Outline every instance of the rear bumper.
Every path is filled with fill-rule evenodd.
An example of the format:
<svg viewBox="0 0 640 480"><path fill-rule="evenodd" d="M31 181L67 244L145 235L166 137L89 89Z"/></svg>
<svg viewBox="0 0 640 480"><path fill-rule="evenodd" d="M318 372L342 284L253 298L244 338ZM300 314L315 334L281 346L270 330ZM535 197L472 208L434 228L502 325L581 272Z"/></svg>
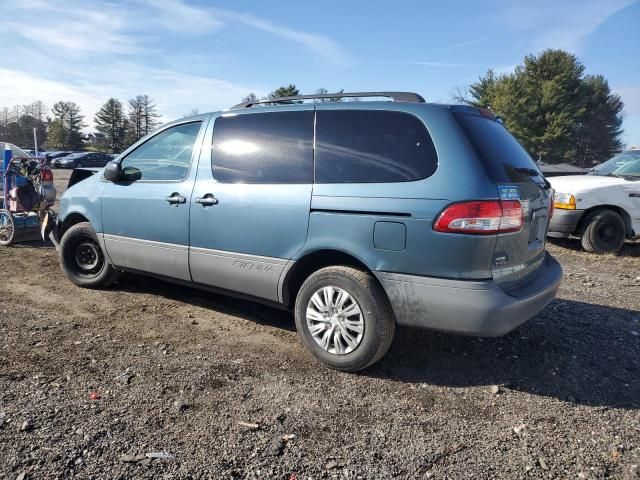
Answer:
<svg viewBox="0 0 640 480"><path fill-rule="evenodd" d="M560 264L548 253L541 271L530 283L507 295L493 280L479 281L464 281L415 276L383 272L375 272L390 299L398 325L422 328L467 335L482 336L498 336L503 335L514 329L535 315L554 299L562 278L562 270Z"/></svg>
<svg viewBox="0 0 640 480"><path fill-rule="evenodd" d="M551 237L567 237L575 232L577 229L578 224L584 213L584 210L568 210L556 209L554 212L549 224L548 232Z"/></svg>

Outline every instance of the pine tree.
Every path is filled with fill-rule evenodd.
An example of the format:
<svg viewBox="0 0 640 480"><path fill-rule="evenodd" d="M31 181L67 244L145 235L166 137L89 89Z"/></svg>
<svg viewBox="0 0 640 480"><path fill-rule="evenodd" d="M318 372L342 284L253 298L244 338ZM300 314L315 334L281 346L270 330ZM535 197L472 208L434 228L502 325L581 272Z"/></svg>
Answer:
<svg viewBox="0 0 640 480"><path fill-rule="evenodd" d="M282 86L275 90L271 92L268 96L269 99L288 97L295 96L301 94L294 84L290 84L287 86ZM301 103L301 101L285 101L281 103Z"/></svg>
<svg viewBox="0 0 640 480"><path fill-rule="evenodd" d="M566 162L588 166L604 161L621 148L622 101L619 96L612 94L606 81L602 76L584 76L585 67L576 56L561 50L546 50L537 56L531 55L525 57L524 63L516 67L514 73L497 76L490 70L469 88L470 103L479 107L490 108L502 118L509 129L529 151L535 159L541 159L549 163L559 163Z"/></svg>
<svg viewBox="0 0 640 480"><path fill-rule="evenodd" d="M106 141L112 153L118 153L123 149L125 137L126 121L122 103L118 100L114 98L109 98L102 106L95 116L94 121L97 130L105 135Z"/></svg>
<svg viewBox="0 0 640 480"><path fill-rule="evenodd" d="M82 138L81 129L86 126L83 122L83 117L80 112L80 108L75 102L69 102L59 101L53 105L52 112L54 117L49 124L49 128L48 143L55 148L66 149L78 149L82 147Z"/></svg>

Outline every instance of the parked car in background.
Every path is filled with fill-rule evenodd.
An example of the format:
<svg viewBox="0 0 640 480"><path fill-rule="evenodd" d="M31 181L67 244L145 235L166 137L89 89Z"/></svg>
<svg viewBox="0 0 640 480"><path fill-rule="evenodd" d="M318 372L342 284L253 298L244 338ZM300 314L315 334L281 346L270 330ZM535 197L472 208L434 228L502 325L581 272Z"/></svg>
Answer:
<svg viewBox="0 0 640 480"><path fill-rule="evenodd" d="M640 148L629 149L616 155L610 159L592 168L588 173L590 175L594 175L605 176L610 174L621 167L630 162L633 162L640 159Z"/></svg>
<svg viewBox="0 0 640 480"><path fill-rule="evenodd" d="M53 161L53 165L60 168L71 168L94 167L103 167L114 158L108 154L99 152L77 152L66 156L58 158Z"/></svg>
<svg viewBox="0 0 640 480"><path fill-rule="evenodd" d="M618 155L596 167L588 175L557 177L549 179L555 191L554 198L555 213L549 225L549 235L553 237L580 237L583 248L589 252L600 253L610 253L620 251L626 239L631 240L640 237L640 150L629 150Z"/></svg>
<svg viewBox="0 0 640 480"><path fill-rule="evenodd" d="M491 112L470 107L428 104L417 94L397 92L339 94L340 97L391 97L393 102L291 103L312 98L334 98L337 94L282 98L286 105L252 108L261 101L238 105L230 111L195 116L167 124L128 149L102 171L70 187L63 196L51 237L58 246L61 266L69 281L84 288L102 288L116 282L122 271L134 271L276 304L294 312L297 329L306 347L324 364L343 371L358 371L378 361L388 350L397 324L469 335L492 336L505 334L535 315L554 298L562 277L561 267L545 249L546 232L552 209L551 189L529 155Z"/></svg>
<svg viewBox="0 0 640 480"><path fill-rule="evenodd" d="M70 153L75 153L72 151L52 151L46 153L45 158L53 165L51 166L56 166L55 164L55 160L66 156L72 154Z"/></svg>
<svg viewBox="0 0 640 480"><path fill-rule="evenodd" d="M29 157L36 157L36 151L35 149L27 148L22 148L23 151L27 153ZM37 158L45 158L46 160L46 152L42 150L38 150L37 154Z"/></svg>

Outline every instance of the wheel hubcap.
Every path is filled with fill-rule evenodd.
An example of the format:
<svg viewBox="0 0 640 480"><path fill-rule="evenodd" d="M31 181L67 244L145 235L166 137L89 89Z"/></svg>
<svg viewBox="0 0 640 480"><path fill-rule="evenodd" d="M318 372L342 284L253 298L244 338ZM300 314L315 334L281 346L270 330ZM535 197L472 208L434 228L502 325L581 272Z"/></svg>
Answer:
<svg viewBox="0 0 640 480"><path fill-rule="evenodd" d="M306 314L307 327L314 341L329 353L340 355L351 353L358 347L362 340L364 332L364 319L360 307L352 296L346 291L340 288L332 286L327 286L318 290L312 295L307 307Z"/></svg>
<svg viewBox="0 0 640 480"><path fill-rule="evenodd" d="M93 271L100 266L102 259L99 247L92 242L86 241L79 244L76 249L75 256L76 262L81 270L88 273Z"/></svg>
<svg viewBox="0 0 640 480"><path fill-rule="evenodd" d="M598 229L597 233L600 240L601 241L606 244L610 244L616 240L617 234L617 228L610 223L603 223Z"/></svg>

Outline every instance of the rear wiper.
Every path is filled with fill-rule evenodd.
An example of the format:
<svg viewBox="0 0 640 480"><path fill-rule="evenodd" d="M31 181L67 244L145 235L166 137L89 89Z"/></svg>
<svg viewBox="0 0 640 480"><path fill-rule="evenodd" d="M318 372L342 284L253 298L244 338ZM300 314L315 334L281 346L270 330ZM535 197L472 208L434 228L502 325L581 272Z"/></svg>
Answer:
<svg viewBox="0 0 640 480"><path fill-rule="evenodd" d="M523 167L518 167L513 169L516 171L530 176L541 176L540 172L534 169Z"/></svg>
<svg viewBox="0 0 640 480"><path fill-rule="evenodd" d="M514 169L514 170L520 173L526 174L526 175L534 177L541 177L545 185L545 190L549 190L552 186L551 185L545 177L538 171L534 169L523 167L518 167Z"/></svg>

